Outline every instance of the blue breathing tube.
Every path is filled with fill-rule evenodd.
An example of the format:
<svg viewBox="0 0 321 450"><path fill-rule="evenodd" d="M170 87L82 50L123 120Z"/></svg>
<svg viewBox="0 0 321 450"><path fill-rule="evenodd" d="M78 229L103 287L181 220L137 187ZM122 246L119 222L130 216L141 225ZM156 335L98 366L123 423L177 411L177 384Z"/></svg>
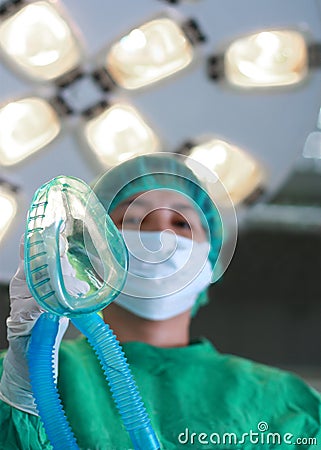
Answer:
<svg viewBox="0 0 321 450"><path fill-rule="evenodd" d="M121 236L110 218L88 185L77 178L60 176L43 185L35 194L28 214L25 238L25 269L27 284L33 296L45 311L38 319L33 329L28 352L30 379L37 408L49 440L55 450L78 449L77 443L62 407L53 370L53 358L60 316L69 317L75 326L84 334L95 351L102 367L111 390L112 395L135 450L156 450L160 446L121 347L112 331L96 312L107 306L118 294L126 281L128 259L127 250ZM68 260L75 268L81 279L87 282L90 288L86 294L72 295L66 289L61 262L61 254L66 254Z"/></svg>

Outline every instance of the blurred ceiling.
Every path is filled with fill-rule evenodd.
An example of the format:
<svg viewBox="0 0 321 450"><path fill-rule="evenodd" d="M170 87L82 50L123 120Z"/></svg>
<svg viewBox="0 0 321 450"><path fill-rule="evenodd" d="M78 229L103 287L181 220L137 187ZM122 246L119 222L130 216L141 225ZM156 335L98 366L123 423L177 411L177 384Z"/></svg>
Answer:
<svg viewBox="0 0 321 450"><path fill-rule="evenodd" d="M209 79L206 72L206 61L209 56L223 51L225 46L240 36L271 28L290 28L302 31L310 42L321 42L321 0L245 0L238 2L231 0L215 0L183 1L174 6L159 0L120 0L116 2L95 0L60 0L61 4L70 20L75 26L84 49L84 70L91 70L97 63L97 58L117 39L134 27L160 14L167 13L183 19L194 18L206 37L206 41L197 46L195 60L190 67L167 79L140 90L132 91L117 88L110 94L104 94L107 99L124 101L136 107L161 140L163 150L174 151L184 142L211 133L236 145L247 151L263 164L267 172L267 195L273 197L299 160L308 134L315 129L321 102L321 69L312 69L304 83L297 86L250 91L232 88L223 83L216 83ZM13 225L0 245L0 282L7 282L17 267L19 239L24 229L26 213L34 191L43 183L58 175L73 175L90 183L102 171L89 150L79 139L80 118L71 118L64 123L62 133L50 145L16 166L0 169L0 177L19 187L19 212ZM12 99L32 94L49 97L56 93L53 83L37 83L29 80L16 72L2 60L0 67L0 102L5 103Z"/></svg>

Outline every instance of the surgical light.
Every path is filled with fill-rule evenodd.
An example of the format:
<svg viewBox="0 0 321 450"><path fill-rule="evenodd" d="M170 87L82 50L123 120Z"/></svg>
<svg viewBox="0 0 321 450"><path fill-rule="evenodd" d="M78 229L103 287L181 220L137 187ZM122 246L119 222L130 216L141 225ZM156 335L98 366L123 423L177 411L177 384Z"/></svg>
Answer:
<svg viewBox="0 0 321 450"><path fill-rule="evenodd" d="M132 30L126 35L112 45L107 55L105 63L105 68L114 81L120 86L127 89L136 89L158 81L175 73L181 70L190 64L194 55L193 43L204 39L196 24L193 20L186 22L185 26L180 27L177 23L169 18L159 18L150 21Z"/></svg>
<svg viewBox="0 0 321 450"><path fill-rule="evenodd" d="M4 166L10 166L16 164L45 146L51 142L58 134L60 130L60 121L55 111L46 100L35 97L30 97L8 103L0 109L0 164Z"/></svg>
<svg viewBox="0 0 321 450"><path fill-rule="evenodd" d="M6 185L7 184L0 181L0 209L1 213L0 216L0 241L2 240L5 234L9 228L16 214L17 210L17 203L16 196L15 192Z"/></svg>
<svg viewBox="0 0 321 450"><path fill-rule="evenodd" d="M215 138L211 138L195 144L189 144L188 156L203 164L214 172L225 187L230 196L232 201L235 205L246 200L255 192L262 188L264 180L264 173L260 165L251 155L237 147L225 141ZM216 186L208 185L209 192ZM209 180L203 180L206 184Z"/></svg>
<svg viewBox="0 0 321 450"><path fill-rule="evenodd" d="M45 1L37 1L32 3L26 4L14 14L5 19L0 25L0 47L4 55L9 61L17 66L22 72L31 77L38 80L51 80L59 77L79 65L81 58L81 51L78 42L73 33L70 27L53 4Z"/></svg>
<svg viewBox="0 0 321 450"><path fill-rule="evenodd" d="M159 147L159 141L155 134L135 109L131 106L124 104L115 104L106 108L98 114L88 120L84 126L84 135L89 145L96 155L98 159L103 166L111 167L125 160L137 155L157 151Z"/></svg>
<svg viewBox="0 0 321 450"><path fill-rule="evenodd" d="M218 73L223 71L227 81L233 85L244 88L284 86L298 83L304 79L308 72L308 68L309 62L307 45L303 36L299 32L292 30L266 30L240 38L232 43L225 52L224 58L216 57L209 58L209 73L212 78L219 78L222 74Z"/></svg>

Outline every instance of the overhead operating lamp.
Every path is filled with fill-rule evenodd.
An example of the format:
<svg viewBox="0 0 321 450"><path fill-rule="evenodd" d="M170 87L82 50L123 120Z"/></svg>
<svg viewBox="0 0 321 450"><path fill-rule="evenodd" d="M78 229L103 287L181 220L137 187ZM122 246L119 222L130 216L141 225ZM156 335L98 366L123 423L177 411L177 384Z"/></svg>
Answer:
<svg viewBox="0 0 321 450"><path fill-rule="evenodd" d="M109 105L105 103L91 110L87 115L88 117L83 126L83 132L87 142L90 147L96 155L100 163L106 167L110 167L139 154L156 152L159 148L159 142L157 137L153 131L140 115L135 108L126 104L120 103Z"/></svg>
<svg viewBox="0 0 321 450"><path fill-rule="evenodd" d="M47 1L21 2L7 2L9 6L2 11L3 19L0 24L0 49L2 54L11 66L16 67L24 74L36 80L51 80L56 79L79 65L81 61L81 50L79 42L70 26L60 10L55 3Z"/></svg>
<svg viewBox="0 0 321 450"><path fill-rule="evenodd" d="M17 195L16 188L10 185L5 181L0 179L0 212L1 210L0 219L0 241L1 241L9 228L16 214L17 210Z"/></svg>
<svg viewBox="0 0 321 450"><path fill-rule="evenodd" d="M263 187L265 175L262 166L247 152L232 144L212 136L212 137L203 138L193 142L187 142L177 151L189 156L193 159L203 164L215 173L224 186L230 197L234 205L238 204L246 200ZM216 187L208 185L209 192ZM209 180L203 180L205 184Z"/></svg>
<svg viewBox="0 0 321 450"><path fill-rule="evenodd" d="M106 55L103 68L95 71L93 75L100 84L104 90L111 90L115 84L123 88L131 90L146 86L179 72L190 64L194 55L194 45L206 39L194 19L190 19L180 24L168 17L160 17L149 21L133 29L111 45Z"/></svg>
<svg viewBox="0 0 321 450"><path fill-rule="evenodd" d="M53 108L48 101L37 97L29 97L9 102L0 108L0 165L7 166L13 165L25 159L50 143L58 134L60 130L60 119Z"/></svg>
<svg viewBox="0 0 321 450"><path fill-rule="evenodd" d="M260 88L293 85L299 83L305 78L308 73L309 65L309 51L307 43L303 34L295 30L289 30L283 29L275 30L271 29L241 37L230 44L226 49L223 55L213 55L208 60L208 73L210 77L215 80L225 78L227 82L234 86L241 88Z"/></svg>

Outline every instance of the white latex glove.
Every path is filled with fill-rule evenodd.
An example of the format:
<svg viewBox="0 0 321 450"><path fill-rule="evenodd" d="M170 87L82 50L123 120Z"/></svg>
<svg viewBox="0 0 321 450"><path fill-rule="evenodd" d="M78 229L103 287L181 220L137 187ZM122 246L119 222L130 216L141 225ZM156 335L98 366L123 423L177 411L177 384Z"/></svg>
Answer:
<svg viewBox="0 0 321 450"><path fill-rule="evenodd" d="M24 270L24 237L22 237L20 244L20 262L16 273L10 283L9 289L10 297L10 315L7 320L7 333L9 344L9 348L4 360L3 373L0 383L0 399L9 404L19 409L37 416L37 412L32 393L29 378L27 355L29 342L33 326L40 315L44 311L38 304L32 296L27 285ZM89 289L89 284L76 278L76 272L69 262L65 252L61 257L61 261L62 271L66 288L69 294L74 295L87 293ZM59 322L59 329L55 344L55 359L54 368L55 378L57 378L58 368L58 351L60 343L68 326L69 319L62 317Z"/></svg>

